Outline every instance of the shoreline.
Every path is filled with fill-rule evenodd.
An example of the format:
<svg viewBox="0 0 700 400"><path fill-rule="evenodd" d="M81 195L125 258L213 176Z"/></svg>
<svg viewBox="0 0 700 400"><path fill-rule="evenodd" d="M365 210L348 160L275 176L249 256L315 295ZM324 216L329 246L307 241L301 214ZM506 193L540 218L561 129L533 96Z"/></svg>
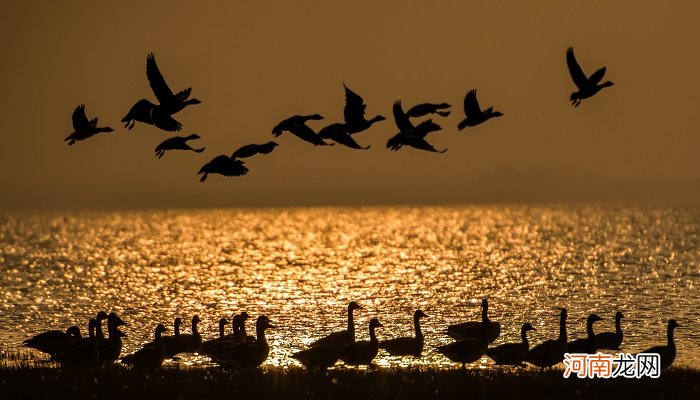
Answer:
<svg viewBox="0 0 700 400"><path fill-rule="evenodd" d="M404 368L376 368L364 369L337 367L326 372L311 373L300 367L265 367L253 370L234 371L216 367L190 366L172 362L160 370L147 373L130 370L118 364L93 370L77 370L63 369L22 352L14 353L5 351L0 359L0 379L3 398L84 398L103 399L146 398L247 398L362 399L427 399L477 398L498 399L521 398L638 398L689 399L700 398L700 370L683 367L673 367L663 371L660 378L627 379L623 378L608 379L562 378L563 369L543 371L538 369L510 367L462 369Z"/></svg>

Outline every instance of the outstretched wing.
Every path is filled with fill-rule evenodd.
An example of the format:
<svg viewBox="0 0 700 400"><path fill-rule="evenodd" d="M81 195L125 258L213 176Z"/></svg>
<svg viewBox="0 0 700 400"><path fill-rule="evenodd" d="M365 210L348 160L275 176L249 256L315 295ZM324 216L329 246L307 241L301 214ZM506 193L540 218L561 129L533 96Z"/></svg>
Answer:
<svg viewBox="0 0 700 400"><path fill-rule="evenodd" d="M89 130L91 126L86 116L85 111L85 105L80 103L74 110L72 117L72 121L75 132L79 132Z"/></svg>
<svg viewBox="0 0 700 400"><path fill-rule="evenodd" d="M476 89L469 90L465 97L464 102L464 107L465 115L468 116L472 115L472 116L481 114L482 112L479 105L476 95Z"/></svg>
<svg viewBox="0 0 700 400"><path fill-rule="evenodd" d="M150 53L147 57L146 72L149 83L156 97L161 104L167 103L172 100L174 94L168 86L157 65L155 58L154 53Z"/></svg>
<svg viewBox="0 0 700 400"><path fill-rule="evenodd" d="M416 138L410 142L410 146L419 149L427 151L439 153L443 153L447 151L447 149L439 150L436 149L423 138Z"/></svg>
<svg viewBox="0 0 700 400"><path fill-rule="evenodd" d="M602 67L594 73L591 76L589 80L591 84L596 84L601 81L606 71L606 67Z"/></svg>
<svg viewBox="0 0 700 400"><path fill-rule="evenodd" d="M351 90L344 84L345 92L345 96L346 102L344 110L344 114L345 122L349 124L353 124L359 121L363 121L365 112L366 105L363 103L363 99L357 94Z"/></svg>
<svg viewBox="0 0 700 400"><path fill-rule="evenodd" d="M396 125L401 132L408 130L415 128L413 126L404 112L401 105L401 100L396 100L393 106L393 113Z"/></svg>
<svg viewBox="0 0 700 400"><path fill-rule="evenodd" d="M582 88L586 87L588 84L588 80L585 75L583 71L575 58L573 48L568 48L566 53L568 69L573 80L577 87Z"/></svg>
<svg viewBox="0 0 700 400"><path fill-rule="evenodd" d="M96 127L98 122L98 118L96 117L94 118L89 120L89 124L93 127Z"/></svg>

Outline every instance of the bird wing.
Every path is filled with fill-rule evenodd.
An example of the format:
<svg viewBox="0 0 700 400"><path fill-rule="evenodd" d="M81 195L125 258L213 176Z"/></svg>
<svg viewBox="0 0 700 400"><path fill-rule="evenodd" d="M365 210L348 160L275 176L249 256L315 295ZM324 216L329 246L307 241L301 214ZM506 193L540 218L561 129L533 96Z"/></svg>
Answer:
<svg viewBox="0 0 700 400"><path fill-rule="evenodd" d="M85 131L90 129L91 125L86 116L85 111L85 105L80 103L74 110L72 116L72 120L73 126L76 132Z"/></svg>
<svg viewBox="0 0 700 400"><path fill-rule="evenodd" d="M432 152L443 153L447 150L446 149L442 150L437 150L423 138L416 138L409 142L410 146L415 148Z"/></svg>
<svg viewBox="0 0 700 400"><path fill-rule="evenodd" d="M96 127L98 122L98 118L96 117L94 118L89 120L89 124L93 127Z"/></svg>
<svg viewBox="0 0 700 400"><path fill-rule="evenodd" d="M159 107L153 107L150 112L150 116L152 120L154 125L159 128L171 132L178 131L182 129L182 124L176 120L171 116L167 114L162 112Z"/></svg>
<svg viewBox="0 0 700 400"><path fill-rule="evenodd" d="M482 113L476 95L476 89L469 90L465 97L464 102L464 111L466 116L474 115L478 115Z"/></svg>
<svg viewBox="0 0 700 400"><path fill-rule="evenodd" d="M596 84L601 81L606 71L606 67L602 67L590 76L589 82L592 84Z"/></svg>
<svg viewBox="0 0 700 400"><path fill-rule="evenodd" d="M168 86L158 67L153 53L149 53L147 57L146 72L149 83L156 97L161 104L168 103L175 96Z"/></svg>
<svg viewBox="0 0 700 400"><path fill-rule="evenodd" d="M344 114L345 122L349 124L353 124L359 121L363 121L364 119L366 105L364 103L362 97L357 94L351 90L344 84L346 104L345 103Z"/></svg>
<svg viewBox="0 0 700 400"><path fill-rule="evenodd" d="M566 53L568 69L573 80L577 87L582 88L588 86L588 80L580 66L577 61L574 54L573 48L569 47Z"/></svg>
<svg viewBox="0 0 700 400"><path fill-rule="evenodd" d="M396 125L402 131L410 130L414 128L410 121L404 112L401 105L401 100L396 100L393 106L393 113Z"/></svg>
<svg viewBox="0 0 700 400"><path fill-rule="evenodd" d="M349 134L342 132L338 132L330 138L336 142L351 148L358 149L366 149L359 145Z"/></svg>

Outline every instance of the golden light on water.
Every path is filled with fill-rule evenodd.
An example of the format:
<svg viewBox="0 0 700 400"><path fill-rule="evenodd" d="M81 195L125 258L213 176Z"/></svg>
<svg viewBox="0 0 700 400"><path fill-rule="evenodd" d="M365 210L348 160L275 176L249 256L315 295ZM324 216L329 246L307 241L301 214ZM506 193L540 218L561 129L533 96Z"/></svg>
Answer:
<svg viewBox="0 0 700 400"><path fill-rule="evenodd" d="M451 340L444 332L448 324L479 319L481 298L490 299L489 316L503 325L498 343L518 341L520 325L529 320L537 329L530 337L533 344L558 335L558 312L552 307L565 306L569 309L569 337L584 336L586 315L594 311L604 319L595 325L598 331L612 330L616 310L624 311L625 350L633 351L665 341L665 322L673 316L685 327L677 331L678 364L700 366L698 298L698 212L694 209L589 207L404 207L286 209L7 215L0 220L1 262L6 271L0 278L0 339L18 346L23 339L43 330L79 324L85 333L86 321L99 310L116 311L127 322L124 352L129 353L151 338L157 322L172 327L174 317L183 317L185 333L194 314L201 316L200 331L206 340L218 334L218 320L246 310L251 316L268 315L277 328L267 331L272 350L266 364L280 366L296 365L289 355L329 332L345 328L347 303L354 300L365 308L354 313L358 340L368 339L367 323L374 316L385 326L377 330L379 340L413 334L412 312L421 308L429 317L421 320L426 342L423 358L393 358L382 352L375 362L380 366L455 366L432 349ZM184 357L186 363L205 363L204 357ZM249 322L249 335L255 331Z"/></svg>

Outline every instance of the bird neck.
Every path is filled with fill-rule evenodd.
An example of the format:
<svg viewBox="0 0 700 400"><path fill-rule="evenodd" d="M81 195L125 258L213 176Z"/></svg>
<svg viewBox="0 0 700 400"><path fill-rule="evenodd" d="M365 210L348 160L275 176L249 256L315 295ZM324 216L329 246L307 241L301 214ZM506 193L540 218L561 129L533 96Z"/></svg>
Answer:
<svg viewBox="0 0 700 400"><path fill-rule="evenodd" d="M174 334L175 336L179 336L180 332L179 331L180 324L178 323L177 322L174 326Z"/></svg>
<svg viewBox="0 0 700 400"><path fill-rule="evenodd" d="M193 335L199 335L198 330L198 323L197 321L193 321L192 324L192 331Z"/></svg>
<svg viewBox="0 0 700 400"><path fill-rule="evenodd" d="M95 336L100 339L104 338L104 334L102 328L101 321L99 321L96 323L95 330Z"/></svg>
<svg viewBox="0 0 700 400"><path fill-rule="evenodd" d="M161 340L162 336L162 332L160 330L156 330L155 333L155 342L159 342Z"/></svg>
<svg viewBox="0 0 700 400"><path fill-rule="evenodd" d="M372 119L368 120L368 124L371 126L373 124L382 120L383 120L383 117L382 117L378 115L378 116L373 117Z"/></svg>
<svg viewBox="0 0 700 400"><path fill-rule="evenodd" d="M420 318L416 316L415 318L414 316L414 321L415 337L418 338L422 338L423 336L420 325Z"/></svg>
<svg viewBox="0 0 700 400"><path fill-rule="evenodd" d="M524 327L522 328L521 329L521 338L523 343L527 348L529 345L527 336L527 332Z"/></svg>
<svg viewBox="0 0 700 400"><path fill-rule="evenodd" d="M615 325L617 335L618 334L622 334L621 323L621 318L616 318Z"/></svg>
<svg viewBox="0 0 700 400"><path fill-rule="evenodd" d="M488 316L487 311L488 313L488 305L486 304L482 306L482 322L486 323L490 322Z"/></svg>
<svg viewBox="0 0 700 400"><path fill-rule="evenodd" d="M667 329L668 347L671 348L675 349L675 345L674 338L673 333L674 335L674 327L670 325L669 325Z"/></svg>
<svg viewBox="0 0 700 400"><path fill-rule="evenodd" d="M355 333L354 321L353 314L353 310L349 308L348 309L348 314L347 331L353 341L354 341Z"/></svg>
<svg viewBox="0 0 700 400"><path fill-rule="evenodd" d="M566 317L562 316L560 319L560 324L559 341L562 342L566 343L567 341L566 322Z"/></svg>
<svg viewBox="0 0 700 400"><path fill-rule="evenodd" d="M374 343L378 342L375 332L375 326L371 326L369 330L370 340L370 342Z"/></svg>
<svg viewBox="0 0 700 400"><path fill-rule="evenodd" d="M225 323L223 322L222 321L219 325L219 337L224 337L225 335Z"/></svg>
<svg viewBox="0 0 700 400"><path fill-rule="evenodd" d="M265 328L261 326L259 327L256 326L256 331L257 339L256 339L258 344L266 344L265 329Z"/></svg>
<svg viewBox="0 0 700 400"><path fill-rule="evenodd" d="M588 320L587 323L587 334L589 339L594 338L595 336L595 334L593 330L593 325L594 321L590 320Z"/></svg>

